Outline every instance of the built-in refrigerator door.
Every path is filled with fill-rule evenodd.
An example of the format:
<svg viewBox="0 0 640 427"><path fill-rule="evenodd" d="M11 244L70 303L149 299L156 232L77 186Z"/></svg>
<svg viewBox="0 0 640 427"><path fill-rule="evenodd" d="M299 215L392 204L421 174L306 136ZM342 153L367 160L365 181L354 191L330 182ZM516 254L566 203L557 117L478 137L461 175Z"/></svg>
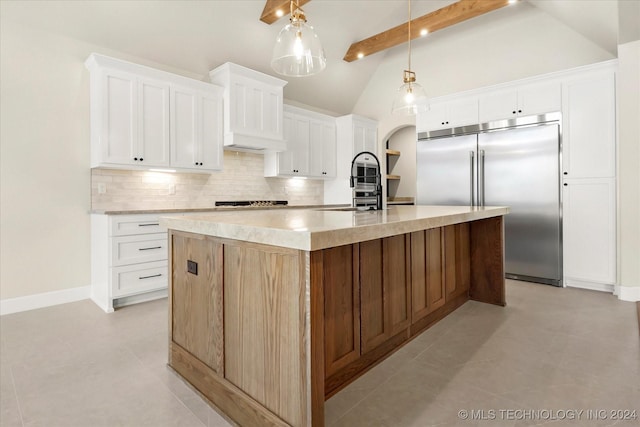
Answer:
<svg viewBox="0 0 640 427"><path fill-rule="evenodd" d="M481 205L492 206L505 205L511 208L510 213L505 216L505 270L508 277L561 286L562 269L559 157L559 127L556 123L483 133L478 136L478 194Z"/></svg>
<svg viewBox="0 0 640 427"><path fill-rule="evenodd" d="M474 190L475 184L475 156L477 144L477 134L449 137L417 141L417 160L417 184L416 193L418 205L473 205L475 200Z"/></svg>

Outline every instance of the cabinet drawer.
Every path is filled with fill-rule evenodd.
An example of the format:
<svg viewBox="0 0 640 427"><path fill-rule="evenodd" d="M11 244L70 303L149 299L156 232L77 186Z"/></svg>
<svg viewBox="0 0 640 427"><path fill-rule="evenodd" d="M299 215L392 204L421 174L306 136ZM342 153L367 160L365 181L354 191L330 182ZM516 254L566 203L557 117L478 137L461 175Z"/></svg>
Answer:
<svg viewBox="0 0 640 427"><path fill-rule="evenodd" d="M147 262L168 260L168 246L167 233L158 233L156 234L150 234L126 236L118 236L112 238L112 253L111 266L118 266L130 264L137 264Z"/></svg>
<svg viewBox="0 0 640 427"><path fill-rule="evenodd" d="M142 234L149 234L167 232L166 228L160 226L159 219L159 215L125 215L123 216L117 216L113 217L111 226L111 236L118 236Z"/></svg>
<svg viewBox="0 0 640 427"><path fill-rule="evenodd" d="M156 262L116 267L112 267L112 296L115 298L155 290L167 288L168 284L168 260Z"/></svg>

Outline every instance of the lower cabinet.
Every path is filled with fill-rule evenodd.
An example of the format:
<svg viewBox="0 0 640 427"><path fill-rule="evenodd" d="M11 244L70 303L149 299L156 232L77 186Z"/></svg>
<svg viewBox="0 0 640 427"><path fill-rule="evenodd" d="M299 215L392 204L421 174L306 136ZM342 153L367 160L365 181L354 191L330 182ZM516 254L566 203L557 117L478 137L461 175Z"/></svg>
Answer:
<svg viewBox="0 0 640 427"><path fill-rule="evenodd" d="M400 235L322 250L322 278L324 289L325 392L329 396L352 378L357 376L410 338L423 330L469 299L471 274L470 226L465 223Z"/></svg>
<svg viewBox="0 0 640 427"><path fill-rule="evenodd" d="M203 238L188 237L173 233L172 238L172 289L171 302L172 340L203 362L221 376L224 370L223 333L223 278L221 270L209 268L213 265L221 265L223 245L218 242Z"/></svg>

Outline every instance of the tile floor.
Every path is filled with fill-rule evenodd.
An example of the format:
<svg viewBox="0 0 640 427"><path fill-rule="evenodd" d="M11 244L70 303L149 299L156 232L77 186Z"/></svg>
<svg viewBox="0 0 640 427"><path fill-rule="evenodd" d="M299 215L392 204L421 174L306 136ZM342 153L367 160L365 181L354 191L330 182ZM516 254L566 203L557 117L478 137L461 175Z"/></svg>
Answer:
<svg viewBox="0 0 640 427"><path fill-rule="evenodd" d="M469 302L326 402L326 424L333 426L405 426L458 425L524 426L537 424L595 426L639 426L640 420L616 421L609 410L636 410L640 418L640 344L635 303L621 302L609 294L575 289L565 289L508 281L506 308ZM166 299L120 309L110 315L103 314L90 300L0 317L0 426L160 426L226 426L230 424L165 366L167 350L167 320ZM462 409L483 420L462 419L458 414ZM588 411L605 410L599 417L589 416Z"/></svg>

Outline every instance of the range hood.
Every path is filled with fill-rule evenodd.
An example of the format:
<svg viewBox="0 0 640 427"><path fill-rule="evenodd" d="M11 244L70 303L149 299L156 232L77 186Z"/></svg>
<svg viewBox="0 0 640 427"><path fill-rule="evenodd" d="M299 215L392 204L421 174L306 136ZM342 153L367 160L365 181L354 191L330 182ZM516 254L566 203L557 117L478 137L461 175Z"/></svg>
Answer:
<svg viewBox="0 0 640 427"><path fill-rule="evenodd" d="M278 78L232 63L228 62L209 72L211 82L224 88L224 149L228 150L258 153L285 151L287 146L283 134L283 87L288 83Z"/></svg>

